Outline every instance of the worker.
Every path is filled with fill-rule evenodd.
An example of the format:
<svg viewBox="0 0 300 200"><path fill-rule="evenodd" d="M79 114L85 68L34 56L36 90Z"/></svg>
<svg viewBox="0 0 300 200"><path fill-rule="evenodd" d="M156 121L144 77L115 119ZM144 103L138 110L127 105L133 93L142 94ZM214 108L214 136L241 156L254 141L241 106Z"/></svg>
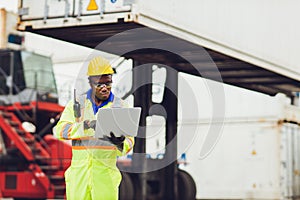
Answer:
<svg viewBox="0 0 300 200"><path fill-rule="evenodd" d="M108 108L113 107L117 99L120 104L120 99L114 96L111 91L112 83L112 76L114 72L108 60L101 57L95 57L89 62L87 72L90 88L84 95L83 105L77 106L80 101L72 100L66 106L59 121L53 130L56 137L60 139L72 140L72 161L70 167L65 171L66 191L66 198L72 200L85 200L89 199L106 200L114 200L118 199L118 190L121 179L121 174L116 165L117 156L126 155L133 147L135 138L122 136L116 137L112 132L103 139L93 137L95 132L95 121L97 113L101 108ZM125 105L122 100L121 104Z"/></svg>

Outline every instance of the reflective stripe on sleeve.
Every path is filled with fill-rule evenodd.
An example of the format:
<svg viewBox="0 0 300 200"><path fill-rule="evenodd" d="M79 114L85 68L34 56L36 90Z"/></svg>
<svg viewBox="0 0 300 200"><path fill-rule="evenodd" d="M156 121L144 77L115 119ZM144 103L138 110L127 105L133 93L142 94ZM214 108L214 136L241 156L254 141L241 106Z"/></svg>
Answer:
<svg viewBox="0 0 300 200"><path fill-rule="evenodd" d="M131 150L133 147L133 142L131 138L126 138L126 140L128 143L129 144L129 148L126 152L126 154L131 151Z"/></svg>
<svg viewBox="0 0 300 200"><path fill-rule="evenodd" d="M70 138L69 135L70 137L70 132L72 128L72 124L68 123L66 124L65 124L61 132L61 137L64 139L70 139Z"/></svg>

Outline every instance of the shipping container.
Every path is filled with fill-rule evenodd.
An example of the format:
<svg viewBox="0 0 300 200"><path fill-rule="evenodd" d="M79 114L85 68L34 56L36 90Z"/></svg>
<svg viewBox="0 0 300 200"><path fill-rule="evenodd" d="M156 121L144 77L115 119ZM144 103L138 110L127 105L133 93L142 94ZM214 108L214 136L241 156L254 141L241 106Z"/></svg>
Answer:
<svg viewBox="0 0 300 200"><path fill-rule="evenodd" d="M183 112L192 112L191 108L197 111L197 105L200 112L191 117L191 113L185 118L179 117L178 128L179 132L178 153L178 158L183 152L185 161L180 167L190 173L196 183L198 199L294 199L299 198L300 182L300 146L300 108L296 106L290 105L290 100L282 95L278 95L273 97L246 90L224 85L225 97L225 119L213 122L211 111L214 107L210 102L209 90L204 86L206 81L200 78L184 74L180 74L179 85L179 98ZM211 133L209 128L218 124L223 126L222 130L219 134L219 138L215 141L215 145L211 152L205 156L201 155L201 151L205 147L204 143ZM193 89L197 104L193 107L189 104L189 95L186 93L187 87L182 87L188 83ZM187 134L194 134L193 141L185 141ZM159 123L152 122L152 129L155 129ZM155 149L154 141L147 149Z"/></svg>

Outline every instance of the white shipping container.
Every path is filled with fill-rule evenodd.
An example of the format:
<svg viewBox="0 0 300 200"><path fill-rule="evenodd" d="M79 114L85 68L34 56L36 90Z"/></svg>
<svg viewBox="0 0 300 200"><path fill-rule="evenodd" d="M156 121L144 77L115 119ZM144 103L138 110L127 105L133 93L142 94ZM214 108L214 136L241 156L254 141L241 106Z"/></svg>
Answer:
<svg viewBox="0 0 300 200"><path fill-rule="evenodd" d="M22 20L43 19L51 18L56 17L62 17L72 15L73 9L73 3L75 3L71 0L64 1L56 0L41 0L37 1L27 0L22 0L22 8L28 11L27 12L27 13L22 16Z"/></svg>
<svg viewBox="0 0 300 200"><path fill-rule="evenodd" d="M59 18L78 17L86 15L97 15L105 13L130 11L132 5L126 5L127 3L122 0L63 0L65 1L57 0L42 0L38 1L26 0L21 0L21 8L23 9L23 13L22 20L34 20L41 19L45 20L53 18Z"/></svg>
<svg viewBox="0 0 300 200"><path fill-rule="evenodd" d="M179 85L179 98L182 107L181 112L190 112L196 108L189 104L188 96L185 92L186 88L182 87L184 82L189 83L192 87L200 108L201 113L197 113L197 118L184 118L179 120L178 156L179 158L181 153L186 153L187 164L180 167L190 173L196 182L197 192L197 198L202 199L279 199L296 197L300 195L300 165L299 161L300 151L300 136L299 119L300 108L289 105L289 100L280 95L272 97L261 94L225 85L224 84L225 98L226 103L224 104L226 109L223 129L218 140L214 148L209 155L204 158L200 156L200 152L206 137L209 137L209 127L217 124L212 122L211 110L215 107L210 102L209 91L200 85L206 82L199 78L184 74L180 74ZM196 130L193 141L190 141L188 146L182 149L182 144L188 143L185 139L187 134L191 134L189 130Z"/></svg>
<svg viewBox="0 0 300 200"><path fill-rule="evenodd" d="M294 26L299 18L299 12L296 12L300 5L300 1L288 0L284 2L268 0L264 1L254 0L246 0L242 1L236 0L221 1L215 0L192 0L188 1L168 0L156 0L146 1L140 0L136 1L139 15L138 22L154 29L165 31L172 35L174 35L203 46L245 61L276 72L299 80L299 70L300 68L297 55L300 47L298 37L300 30L299 26Z"/></svg>
<svg viewBox="0 0 300 200"><path fill-rule="evenodd" d="M288 124L278 124L277 120L269 119L265 121L258 121L228 121L225 123L221 138L211 153L205 158L200 158L200 152L204 137L201 132L206 133L209 124L199 125L199 136L186 152L187 165L180 167L192 175L196 183L197 189L197 198L202 199L231 199L235 198L242 199L279 199L299 195L299 164L299 151L293 151L295 143L299 143L299 127L292 127ZM297 137L298 140L291 140L292 137Z"/></svg>
<svg viewBox="0 0 300 200"><path fill-rule="evenodd" d="M300 130L299 126L300 118L300 108L289 105L290 101L282 95L273 97L223 84L225 96L224 102L225 110L225 118L213 123L212 111L214 107L206 81L198 77L179 73L179 90L178 99L179 103L178 124L178 158L185 154L186 164L181 164L180 168L190 173L196 183L197 191L197 199L287 199L300 195L300 160L299 156L300 150ZM146 151L153 158L158 158L165 153L165 137L164 118L159 116L152 116L147 119L146 144ZM205 158L200 155L205 139L211 135L210 126L223 125L223 128L219 134L219 139L215 141L215 146ZM190 102L197 103L194 105Z"/></svg>

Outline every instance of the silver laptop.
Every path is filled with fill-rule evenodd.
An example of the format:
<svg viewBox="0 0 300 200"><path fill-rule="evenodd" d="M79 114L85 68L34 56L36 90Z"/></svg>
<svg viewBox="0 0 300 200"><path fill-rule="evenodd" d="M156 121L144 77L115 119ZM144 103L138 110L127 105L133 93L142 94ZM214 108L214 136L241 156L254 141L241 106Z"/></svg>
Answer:
<svg viewBox="0 0 300 200"><path fill-rule="evenodd" d="M110 136L110 132L113 132L115 136L119 137L122 135L127 136L131 136L135 137L137 134L139 123L141 111L141 107L135 107L133 108L109 108L99 109L97 119L95 133L95 137L98 138L103 138L104 135L109 136Z"/></svg>

